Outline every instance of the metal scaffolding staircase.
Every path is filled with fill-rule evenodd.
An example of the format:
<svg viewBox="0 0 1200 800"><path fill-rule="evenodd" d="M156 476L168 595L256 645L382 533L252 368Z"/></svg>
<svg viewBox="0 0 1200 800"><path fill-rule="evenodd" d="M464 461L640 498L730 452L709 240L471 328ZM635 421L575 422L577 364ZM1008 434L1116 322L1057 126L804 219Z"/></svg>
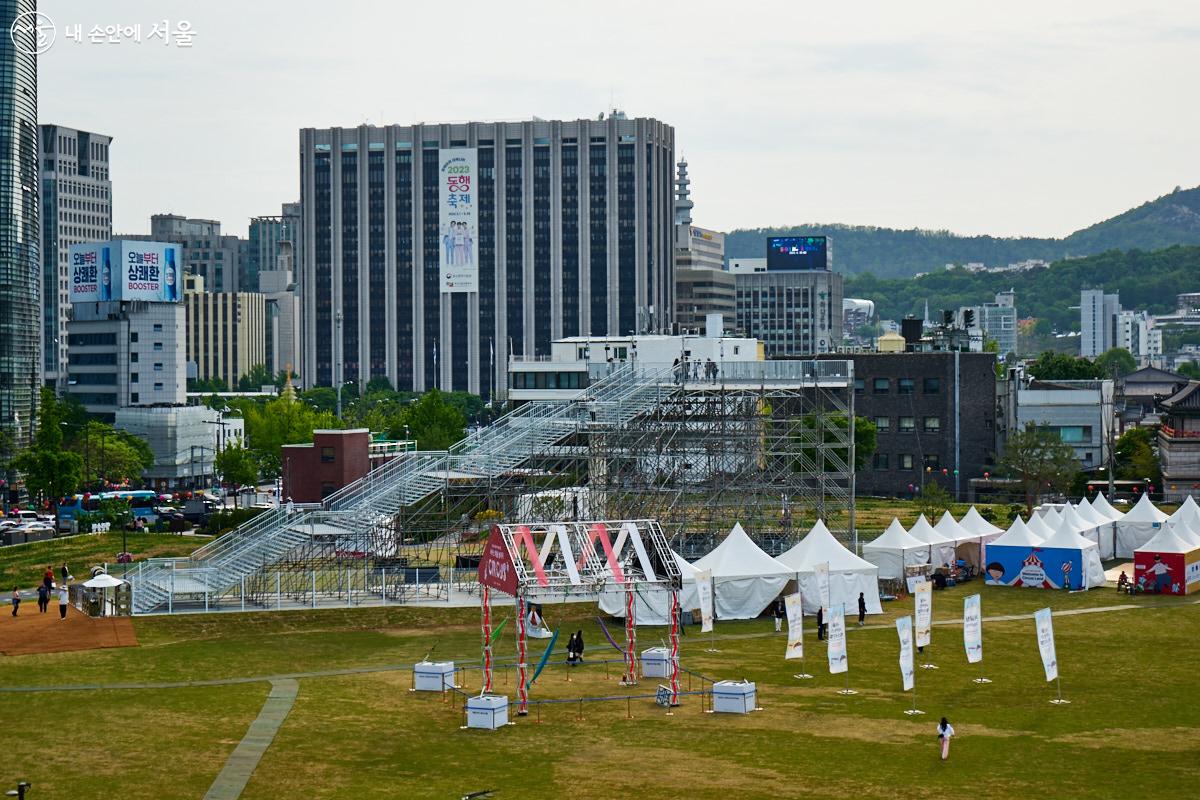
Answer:
<svg viewBox="0 0 1200 800"><path fill-rule="evenodd" d="M670 367L624 363L589 386L579 398L565 403L530 403L511 412L452 446L448 451L420 451L403 454L326 498L321 508L288 514L283 508L264 512L239 528L216 539L184 559L149 559L127 576L133 587L133 614L143 614L172 609L174 596L220 595L310 543L319 527L323 540L332 541L335 549L362 550L371 528L389 522L398 512L443 489L450 480L483 480L504 475L532 459L551 453L555 445L578 433L624 425L656 408L674 389Z"/></svg>

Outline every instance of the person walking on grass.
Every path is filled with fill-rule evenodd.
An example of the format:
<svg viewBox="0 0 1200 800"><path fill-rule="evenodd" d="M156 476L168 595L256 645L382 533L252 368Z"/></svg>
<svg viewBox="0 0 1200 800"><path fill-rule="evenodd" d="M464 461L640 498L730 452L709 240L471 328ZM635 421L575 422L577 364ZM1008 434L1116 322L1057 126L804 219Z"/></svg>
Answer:
<svg viewBox="0 0 1200 800"><path fill-rule="evenodd" d="M37 591L37 600L39 611L39 613L46 613L50 597L50 593L45 584L39 585Z"/></svg>
<svg viewBox="0 0 1200 800"><path fill-rule="evenodd" d="M862 628L865 624L866 606L865 597L863 592L860 592L858 599L858 626Z"/></svg>
<svg viewBox="0 0 1200 800"><path fill-rule="evenodd" d="M941 753L941 760L948 760L950 740L955 734L953 727L951 726L946 717L942 717L937 729Z"/></svg>
<svg viewBox="0 0 1200 800"><path fill-rule="evenodd" d="M823 607L819 607L816 616L816 620L818 640L822 640L825 638L824 609Z"/></svg>
<svg viewBox="0 0 1200 800"><path fill-rule="evenodd" d="M60 621L66 619L69 602L69 591L67 583L64 582L59 585L58 596Z"/></svg>
<svg viewBox="0 0 1200 800"><path fill-rule="evenodd" d="M19 607L21 600L19 589L14 586L11 597L12 610L11 614L14 618L18 616Z"/></svg>
<svg viewBox="0 0 1200 800"><path fill-rule="evenodd" d="M777 598L773 606L774 628L776 633L782 632L782 622L786 615L785 601L781 598Z"/></svg>

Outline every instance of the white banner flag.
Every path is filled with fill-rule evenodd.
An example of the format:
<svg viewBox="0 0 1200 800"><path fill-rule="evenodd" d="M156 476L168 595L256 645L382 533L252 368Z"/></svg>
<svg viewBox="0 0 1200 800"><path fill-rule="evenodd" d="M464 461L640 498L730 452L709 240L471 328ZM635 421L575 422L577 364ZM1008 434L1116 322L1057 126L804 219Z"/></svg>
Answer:
<svg viewBox="0 0 1200 800"><path fill-rule="evenodd" d="M915 595L915 642L918 647L929 646L931 639L932 607L932 583L926 580L917 585Z"/></svg>
<svg viewBox="0 0 1200 800"><path fill-rule="evenodd" d="M844 606L840 607L826 616L828 626L827 639L827 653L830 673L834 674L848 672L848 666Z"/></svg>
<svg viewBox="0 0 1200 800"><path fill-rule="evenodd" d="M814 566L814 573L816 578L819 606L823 608L826 619L830 616L830 598L829 575L829 565L827 561Z"/></svg>
<svg viewBox="0 0 1200 800"><path fill-rule="evenodd" d="M788 627L788 639L785 659L803 659L803 626L802 595L798 592L785 598L785 602Z"/></svg>
<svg viewBox="0 0 1200 800"><path fill-rule="evenodd" d="M1047 682L1053 682L1058 676L1058 669L1052 621L1052 613L1050 608L1044 608L1035 612L1035 617L1039 649L1043 663Z"/></svg>
<svg viewBox="0 0 1200 800"><path fill-rule="evenodd" d="M440 176L439 203L439 229L440 251L439 264L441 293L478 292L478 178L476 150L472 148L439 149Z"/></svg>
<svg viewBox="0 0 1200 800"><path fill-rule="evenodd" d="M982 659L981 606L980 594L975 594L964 598L963 629L964 646L969 663L979 663Z"/></svg>
<svg viewBox="0 0 1200 800"><path fill-rule="evenodd" d="M912 690L914 686L913 624L911 616L905 616L896 619L896 627L900 643L899 664L902 677L904 691Z"/></svg>
<svg viewBox="0 0 1200 800"><path fill-rule="evenodd" d="M713 631L713 598L712 575L711 570L704 570L696 573L695 581L702 618L702 627L701 632L705 633Z"/></svg>

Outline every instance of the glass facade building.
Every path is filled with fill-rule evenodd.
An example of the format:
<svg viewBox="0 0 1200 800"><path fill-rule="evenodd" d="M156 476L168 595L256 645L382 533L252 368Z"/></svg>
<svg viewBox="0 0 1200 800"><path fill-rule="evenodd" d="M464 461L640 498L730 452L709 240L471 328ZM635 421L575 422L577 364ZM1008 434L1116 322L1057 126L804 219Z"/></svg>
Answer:
<svg viewBox="0 0 1200 800"><path fill-rule="evenodd" d="M673 128L652 118L629 119L618 112L597 120L467 123L301 130L300 134L301 230L299 282L303 305L301 380L307 385L331 385L340 369L342 380L362 384L380 375L402 390L466 390L486 396L505 388L507 355L548 355L552 339L575 335L625 335L669 330L673 308ZM474 147L478 165L478 292L442 294L439 276L439 148Z"/></svg>
<svg viewBox="0 0 1200 800"><path fill-rule="evenodd" d="M42 266L40 257L38 133L37 110L37 31L12 27L18 15L36 12L36 0L0 0L0 120L0 420L5 442L17 447L27 444L31 436L41 378L41 297Z"/></svg>

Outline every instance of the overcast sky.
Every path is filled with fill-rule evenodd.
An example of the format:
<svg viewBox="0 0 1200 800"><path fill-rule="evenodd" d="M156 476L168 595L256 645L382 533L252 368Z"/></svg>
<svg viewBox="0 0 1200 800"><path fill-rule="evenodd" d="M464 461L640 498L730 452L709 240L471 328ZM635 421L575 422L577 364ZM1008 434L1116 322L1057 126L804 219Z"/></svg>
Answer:
<svg viewBox="0 0 1200 800"><path fill-rule="evenodd" d="M251 0L43 0L39 5L57 24L58 40L40 60L40 119L112 135L115 232L148 232L150 214L166 211L221 220L229 232L244 233L250 216L279 213L280 203L298 198L298 128L429 121L593 117L612 102L632 116L653 116L675 126L678 152L690 161L697 224L720 229L817 222L948 229L963 233L1060 236L1172 190L1199 184L1200 2L1020 1L987 4L968 2L783 2L471 0L443 3ZM190 50L144 40L155 20L188 21L197 35ZM85 37L93 25L142 24L142 43L92 44ZM83 44L66 39L63 28L82 25Z"/></svg>

